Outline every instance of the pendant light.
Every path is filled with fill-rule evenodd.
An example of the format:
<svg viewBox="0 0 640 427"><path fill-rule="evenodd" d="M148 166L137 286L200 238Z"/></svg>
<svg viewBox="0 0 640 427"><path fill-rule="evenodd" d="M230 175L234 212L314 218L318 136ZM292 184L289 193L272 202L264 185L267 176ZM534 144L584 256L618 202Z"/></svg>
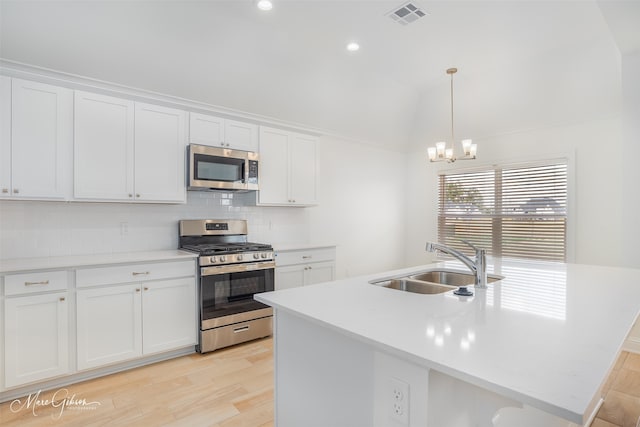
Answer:
<svg viewBox="0 0 640 427"><path fill-rule="evenodd" d="M451 148L447 148L447 143L442 141L435 144L435 147L428 147L428 157L430 162L438 162L445 161L451 163L457 160L471 160L476 158L477 149L477 145L473 143L471 139L466 139L461 141L463 151L463 155L460 157L456 157L454 145L455 144L454 133L454 120L453 97L453 75L458 71L457 68L450 68L445 71L446 73L451 76L450 90L451 104Z"/></svg>

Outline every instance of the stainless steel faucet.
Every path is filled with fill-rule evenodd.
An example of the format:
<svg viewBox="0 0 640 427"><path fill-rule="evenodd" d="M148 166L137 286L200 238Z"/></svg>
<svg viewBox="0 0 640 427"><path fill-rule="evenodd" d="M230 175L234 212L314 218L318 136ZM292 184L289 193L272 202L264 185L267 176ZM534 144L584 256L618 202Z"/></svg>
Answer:
<svg viewBox="0 0 640 427"><path fill-rule="evenodd" d="M466 240L461 241L473 248L475 251L475 262L461 252L457 250L441 244L432 242L427 242L426 247L426 252L432 252L439 251L450 255L456 258L466 265L475 275L475 287L478 288L483 289L487 287L486 256L486 250L478 248Z"/></svg>

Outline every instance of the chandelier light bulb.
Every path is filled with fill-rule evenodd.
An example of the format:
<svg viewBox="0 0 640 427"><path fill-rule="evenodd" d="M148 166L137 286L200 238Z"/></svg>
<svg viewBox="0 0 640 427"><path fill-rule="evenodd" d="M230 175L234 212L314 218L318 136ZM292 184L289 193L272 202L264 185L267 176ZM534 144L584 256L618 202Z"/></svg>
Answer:
<svg viewBox="0 0 640 427"><path fill-rule="evenodd" d="M434 161L436 158L436 148L434 147L429 147L428 150L428 157L430 161Z"/></svg>
<svg viewBox="0 0 640 427"><path fill-rule="evenodd" d="M462 140L461 142L465 156L469 156L472 143L472 140L470 139L464 139L466 140Z"/></svg>

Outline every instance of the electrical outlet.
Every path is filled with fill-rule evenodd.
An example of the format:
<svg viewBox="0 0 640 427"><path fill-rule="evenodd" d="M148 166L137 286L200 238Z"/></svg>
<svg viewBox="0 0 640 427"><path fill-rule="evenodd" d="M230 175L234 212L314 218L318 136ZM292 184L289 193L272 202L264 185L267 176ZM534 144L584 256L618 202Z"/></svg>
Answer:
<svg viewBox="0 0 640 427"><path fill-rule="evenodd" d="M389 409L391 418L404 425L409 425L409 384L400 380L395 378L391 378L389 384Z"/></svg>

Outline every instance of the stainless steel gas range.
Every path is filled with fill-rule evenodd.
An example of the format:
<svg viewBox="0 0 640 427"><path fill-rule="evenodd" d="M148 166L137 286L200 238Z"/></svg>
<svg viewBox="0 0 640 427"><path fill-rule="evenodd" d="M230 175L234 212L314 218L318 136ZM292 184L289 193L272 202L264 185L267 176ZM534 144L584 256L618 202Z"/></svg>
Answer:
<svg viewBox="0 0 640 427"><path fill-rule="evenodd" d="M208 220L182 220L179 224L180 249L199 253L199 274L198 294L200 309L200 327L198 351L203 353L247 341L272 335L272 308L253 299L254 294L274 290L274 269L275 265L272 245L247 242L247 223L243 220Z"/></svg>

